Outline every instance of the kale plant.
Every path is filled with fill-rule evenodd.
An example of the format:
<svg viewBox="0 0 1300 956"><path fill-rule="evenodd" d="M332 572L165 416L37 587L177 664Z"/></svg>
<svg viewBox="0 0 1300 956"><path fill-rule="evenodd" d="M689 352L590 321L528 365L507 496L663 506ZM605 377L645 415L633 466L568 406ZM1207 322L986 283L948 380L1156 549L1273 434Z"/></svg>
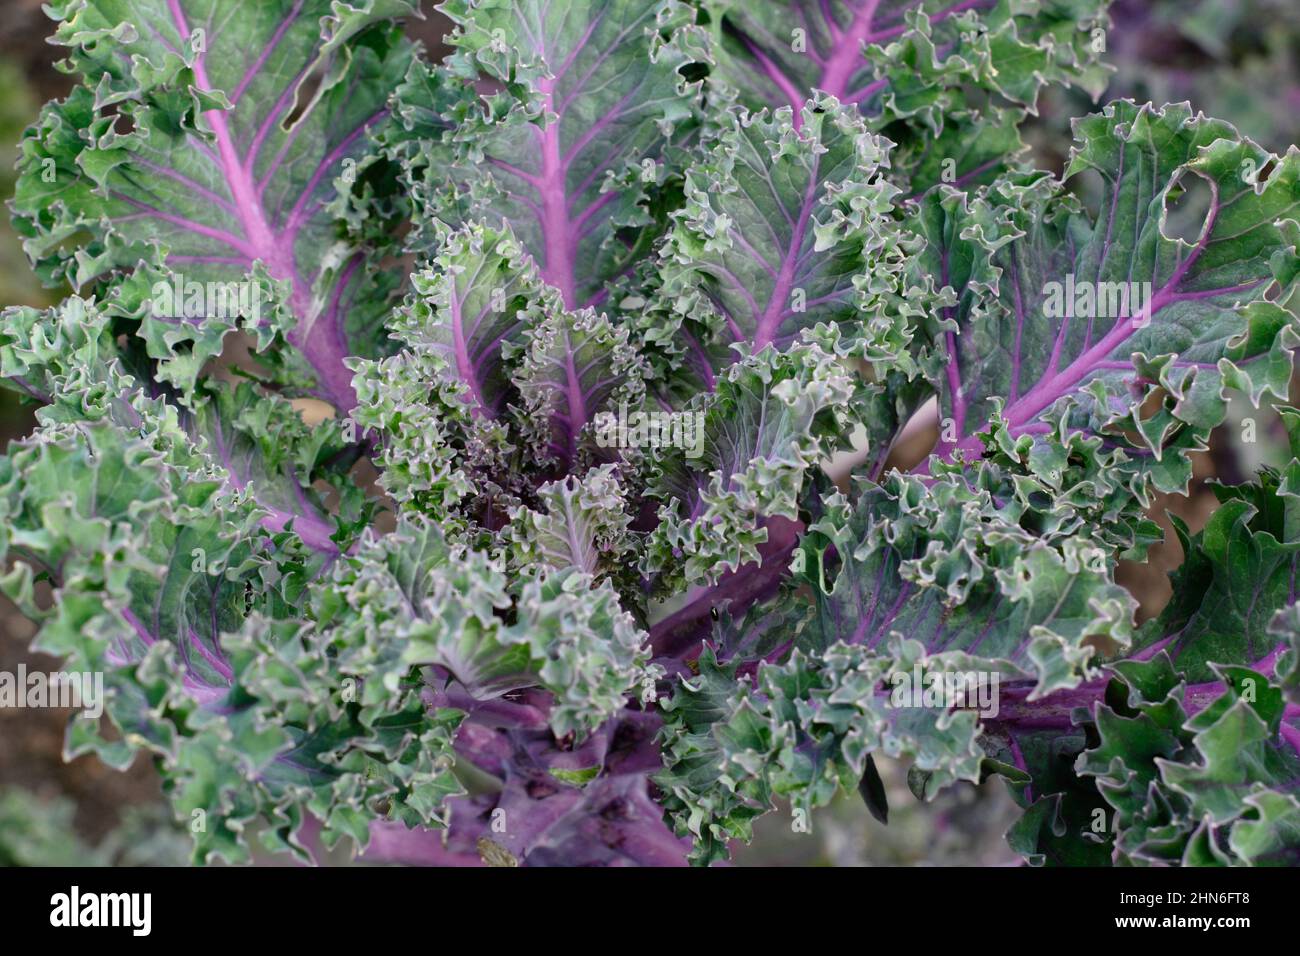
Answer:
<svg viewBox="0 0 1300 956"><path fill-rule="evenodd" d="M1008 840L1035 864L1294 864L1300 856L1300 460L1231 488L1202 532L1178 528L1186 559L1167 610L1142 626L1114 570L1161 539L1152 495L1183 490L1233 391L1256 403L1286 397L1297 330L1300 151L1276 156L1188 106L1115 101L1078 120L1064 176L1035 170L1019 133L1045 86L1105 89L1105 0L445 0L451 54L436 64L402 34L408 0L55 0L47 5L76 88L46 108L23 140L13 216L37 275L71 293L54 309L10 308L0 328L0 375L39 406L37 429L0 459L0 548L4 591L42 625L36 646L106 679L105 720L72 719L65 749L125 767L143 750L154 759L199 860L247 861L254 844L305 856L350 839L368 860L515 865L713 863L778 806L801 828L840 791L886 815L875 756L906 759L916 797L998 774L1025 810ZM927 416L939 420L940 443L918 468L895 468L890 450ZM1204 219L1180 235L1173 214L1200 194ZM1300 411L1282 414L1300 456Z"/></svg>

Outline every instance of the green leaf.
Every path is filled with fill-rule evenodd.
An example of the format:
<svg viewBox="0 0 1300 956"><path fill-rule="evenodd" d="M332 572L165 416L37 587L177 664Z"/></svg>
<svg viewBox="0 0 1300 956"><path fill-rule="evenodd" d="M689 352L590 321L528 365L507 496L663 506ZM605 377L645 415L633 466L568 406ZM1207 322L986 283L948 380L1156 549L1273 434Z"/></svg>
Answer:
<svg viewBox="0 0 1300 956"><path fill-rule="evenodd" d="M413 515L387 537L366 541L358 552L336 566L332 590L320 594L315 615L327 641L338 648L340 669L362 683L362 701L378 700L407 683L411 669L434 665L445 670L474 700L489 700L523 688L540 686L555 694L549 717L557 737L573 733L584 736L624 707L626 695L658 675L658 667L648 667L643 634L619 604L617 594L608 584L595 585L589 575L569 569L539 579L525 580L517 594L510 593L503 567L485 555L449 541L439 526L430 519Z"/></svg>
<svg viewBox="0 0 1300 956"><path fill-rule="evenodd" d="M195 308L125 293L119 307L139 318L163 377L187 386L203 360L219 353L223 333L238 326L258 332L264 347L275 326L267 324L278 306L292 314L287 336L314 368L324 397L345 410L354 404L342 358L374 351L388 285L368 268L369 252L336 228L334 210L355 180L368 135L388 118L387 95L407 70L407 46L387 18L415 11L403 0L372 0L342 8L324 0L277 0L250 10L226 0L65 0L49 8L60 24L54 41L70 50L69 65L85 79L66 100L48 105L25 144L15 206L27 249L43 280L95 287L116 271L133 269L141 260L167 270L185 283L249 283L257 262L280 286L263 307L264 283L240 297L238 310L205 295Z"/></svg>
<svg viewBox="0 0 1300 956"><path fill-rule="evenodd" d="M522 575L539 575L575 569L597 580L606 577L625 578L628 558L636 551L629 527L632 519L626 494L615 466L605 465L588 471L581 479L575 476L541 486L537 491L542 508L535 510L520 506L512 511L510 527L503 532L511 547L511 563Z"/></svg>
<svg viewBox="0 0 1300 956"><path fill-rule="evenodd" d="M862 313L875 310L877 296L891 288L888 273L897 271L897 236L887 225L898 190L883 180L889 144L869 132L857 112L820 98L802 109L800 125L789 109L733 117L705 158L686 171L685 203L660 257L657 317L644 334L710 389L717 387L716 372L744 354L759 354L769 343L782 350L800 339L801 331L823 324L841 329L840 349L846 354L858 348Z"/></svg>
<svg viewBox="0 0 1300 956"><path fill-rule="evenodd" d="M1172 105L1159 110L1121 100L1076 123L1077 144L1066 176L1094 172L1103 181L1098 211L1091 217L1055 180L1043 174L1010 174L971 195L944 188L921 199L906 224L916 246L904 295L926 314L915 326L914 357L920 372L938 396L944 427L939 453L972 459L990 445L983 436L999 415L1007 427L1006 451L1021 459L1039 479L1056 488L1062 463L1055 445L1073 432L1101 438L1112 467L1140 497L1148 483L1163 491L1181 490L1191 476L1187 453L1203 447L1208 430L1223 420L1226 388L1236 388L1257 403L1266 392L1284 396L1297 329L1294 315L1283 306L1296 275L1295 221L1285 218L1296 203L1300 152L1276 159L1243 139L1229 126ZM1195 182L1203 185L1211 200L1201 235L1191 240L1167 237L1169 204ZM1153 411L1142 408L1158 388L1163 399ZM1276 282L1282 295L1265 298ZM1028 447L1009 443L1030 435Z"/></svg>
<svg viewBox="0 0 1300 956"><path fill-rule="evenodd" d="M932 482L893 474L882 487L865 484L854 506L841 496L829 499L826 517L811 526L803 542L805 580L815 588L817 614L799 637L800 646L819 654L839 641L879 652L904 636L920 643L930 655L1002 674L1008 679L1033 679L1033 698L1080 684L1095 653L1089 639L1103 634L1123 645L1129 642L1134 601L1114 580L1102 547L1074 534L1029 533L1023 526L1039 524L1028 500L999 500L989 482L971 487L955 475ZM839 565L830 581L823 570L828 549L838 556Z"/></svg>
<svg viewBox="0 0 1300 956"><path fill-rule="evenodd" d="M939 182L968 182L984 179L1013 164L1023 148L1017 127L1035 109L1040 92L1048 84L1076 85L1098 98L1106 86L1108 69L1097 62L1105 47L1106 5L1098 0L1059 2L956 2L952 0L796 0L753 5L735 0L708 0L715 62L709 82L751 108L791 106L796 114L817 91L860 110L873 127L900 145L892 173L915 194Z"/></svg>
<svg viewBox="0 0 1300 956"><path fill-rule="evenodd" d="M772 809L775 798L784 798L811 827L810 811L828 803L837 793L856 791L872 753L913 757L915 767L932 775L937 789L959 779L978 781L982 754L976 743L977 719L973 710L893 706L888 688L891 667L907 672L920 661L915 648L899 647L893 657L878 656L862 646L837 645L815 659L796 650L783 665L761 665L752 683L745 681L729 696L724 688L736 686L706 657L701 659L701 684L683 683L684 702L674 700L667 732L684 734L671 744L666 759L669 769L659 780L675 794L668 807L678 832L696 835L694 858L703 863L722 855L726 837L750 838L752 817Z"/></svg>
<svg viewBox="0 0 1300 956"><path fill-rule="evenodd" d="M528 0L479 3L451 0L442 9L458 26L450 41L457 49L451 68L469 81L482 76L505 86L506 93L490 98L479 115L468 117L455 137L457 149L452 167L429 172L445 177L446 187L431 190L428 214L455 223L473 220L510 223L535 262L543 279L560 292L566 309L601 304L607 293L606 284L629 270L653 239L658 227L642 205L663 173L658 166L670 144L682 140L693 122L696 94L679 70L690 62L691 12L675 0Z"/></svg>

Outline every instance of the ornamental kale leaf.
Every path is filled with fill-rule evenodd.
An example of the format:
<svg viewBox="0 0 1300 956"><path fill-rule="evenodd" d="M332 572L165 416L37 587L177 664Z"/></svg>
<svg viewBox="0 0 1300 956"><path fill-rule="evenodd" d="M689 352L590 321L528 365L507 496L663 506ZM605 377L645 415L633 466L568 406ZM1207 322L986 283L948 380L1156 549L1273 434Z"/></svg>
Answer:
<svg viewBox="0 0 1300 956"><path fill-rule="evenodd" d="M1185 556L1164 612L1143 622L1115 570L1162 539L1150 509L1156 493L1183 493L1231 398L1286 400L1299 333L1300 149L1277 156L1189 106L1114 101L1079 119L1063 174L1034 169L1020 131L1047 86L1102 91L1107 14L1102 0L445 0L451 55L439 63L403 34L407 0L60 0L47 6L76 88L44 109L23 140L13 217L37 276L68 294L52 309L10 308L0 318L0 378L38 408L36 429L0 457L0 588L40 625L36 647L106 679L104 720L72 719L65 749L124 767L142 750L154 757L199 861L248 861L254 844L311 859L344 839L367 861L494 865L711 863L781 802L803 823L839 794L859 791L878 820L889 812L876 760L905 758L916 797L1001 775L1024 812L1007 839L1032 864L1295 864L1300 858L1300 411L1280 410L1296 459L1216 491L1220 504L1201 531L1174 525ZM900 438L933 409L941 427L933 453L911 470L894 467ZM1195 229L1175 228L1198 191L1207 201Z"/></svg>

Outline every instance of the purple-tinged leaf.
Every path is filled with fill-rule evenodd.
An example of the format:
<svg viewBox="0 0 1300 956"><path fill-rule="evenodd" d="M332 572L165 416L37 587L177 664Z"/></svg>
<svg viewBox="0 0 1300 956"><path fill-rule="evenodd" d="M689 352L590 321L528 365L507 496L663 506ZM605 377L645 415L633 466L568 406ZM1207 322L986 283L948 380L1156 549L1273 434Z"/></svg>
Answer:
<svg viewBox="0 0 1300 956"><path fill-rule="evenodd" d="M1122 447L1130 457L1116 464L1149 475L1160 490L1180 490L1191 475L1186 455L1164 455L1167 446L1193 450L1224 416L1224 388L1236 387L1257 403L1265 392L1284 396L1291 367L1286 349L1299 341L1295 317L1282 305L1300 267L1293 248L1300 228L1290 216L1300 196L1300 152L1273 158L1222 123L1193 115L1185 105L1157 110L1120 101L1075 124L1079 143L1066 174L1095 171L1102 179L1102 198L1093 219L1052 178L1041 174L1012 174L971 197L948 188L925 196L907 222L918 243L907 294L927 313L920 325L921 368L940 398L943 457L973 457L985 447L980 435L999 414L1011 439L1031 440L1030 466L1040 479L1057 486L1064 469L1057 426L1100 436L1107 447ZM1204 225L1191 240L1166 236L1169 204L1196 183L1209 195ZM1142 412L1143 402L1158 386L1167 395L1155 412ZM1283 295L1270 297L1276 282Z"/></svg>
<svg viewBox="0 0 1300 956"><path fill-rule="evenodd" d="M350 190L369 139L388 116L386 98L407 67L406 47L385 17L412 11L397 0L375 0L343 10L324 0L275 0L235 17L229 0L73 0L54 11L63 18L56 36L86 80L67 100L49 106L24 150L24 174L16 202L29 254L49 281L65 278L77 287L102 280L113 270L131 269L142 259L166 265L183 283L247 283L256 262L284 286L281 303L295 319L287 336L314 368L323 397L345 411L355 404L344 357L376 351L376 296L382 309L384 284L373 284L365 250L350 244L335 224L336 178ZM198 316L154 301L129 303L146 324L166 321L172 349L186 336L185 325L243 324L262 333L256 309L270 312L271 304L242 299L235 308L207 297L199 303ZM205 358L220 348L204 336Z"/></svg>
<svg viewBox="0 0 1300 956"><path fill-rule="evenodd" d="M525 0L476 4L455 0L443 8L460 28L453 37L461 73L486 76L502 84L520 99L505 115L497 115L498 103L456 135L463 148L454 168L446 171L459 195L439 204L430 212L450 221L477 219L509 223L538 265L541 276L559 291L567 309L601 304L607 294L606 283L629 272L648 247L654 220L641 205L646 188L661 181L661 153L693 116L692 91L678 70L690 61L681 46L692 33L689 11L675 0Z"/></svg>
<svg viewBox="0 0 1300 956"><path fill-rule="evenodd" d="M877 290L888 287L883 275L894 268L894 232L889 219L897 189L883 180L888 144L868 132L856 112L821 98L803 109L804 126L796 130L790 110L737 118L703 160L686 172L686 204L661 255L660 287L646 338L660 344L712 389L716 372L744 353L758 353L769 344L785 350L805 330L820 324L840 327L842 351L855 350L863 312L873 307Z"/></svg>

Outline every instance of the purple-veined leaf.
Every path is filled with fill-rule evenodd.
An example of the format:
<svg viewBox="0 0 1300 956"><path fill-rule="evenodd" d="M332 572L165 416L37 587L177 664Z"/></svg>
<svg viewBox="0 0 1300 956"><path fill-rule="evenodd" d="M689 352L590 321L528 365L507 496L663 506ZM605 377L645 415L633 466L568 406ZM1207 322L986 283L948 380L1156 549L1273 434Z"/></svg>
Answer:
<svg viewBox="0 0 1300 956"><path fill-rule="evenodd" d="M799 637L800 645L819 653L840 642L884 653L892 642L906 638L919 642L928 655L982 661L981 667L1032 683L1035 697L1082 683L1095 652L1088 640L1102 633L1121 647L1131 643L1132 598L1114 582L1102 547L1073 535L1036 535L1021 528L1042 519L1017 501L1001 502L987 488L967 486L958 476L947 476L931 484L932 499L917 499L921 480L896 475L882 487L866 487L850 510L846 500L832 499L822 520L812 525L801 545L805 552L803 579L816 587L816 615Z"/></svg>
<svg viewBox="0 0 1300 956"><path fill-rule="evenodd" d="M1297 271L1293 212L1300 194L1300 152L1273 158L1219 122L1196 116L1184 105L1157 110L1121 100L1075 125L1079 143L1066 174L1096 171L1103 181L1100 208L1092 219L1049 176L1015 173L971 197L948 188L926 195L907 222L917 244L909 283L926 314L919 337L922 371L940 397L942 457L973 456L986 446L979 436L998 415L1009 438L1030 444L1011 453L1028 459L1035 476L1058 488L1063 473L1062 436L1081 429L1123 452L1116 466L1147 475L1161 490L1179 490L1191 475L1186 454L1164 454L1167 448L1195 449L1224 415L1223 389L1234 386L1257 403L1265 392L1284 395L1290 366L1286 349L1298 340L1294 316L1283 306ZM1165 235L1167 208L1175 195L1197 181L1209 193L1208 213L1199 234L1189 240ZM1154 414L1140 409L1156 386L1167 396ZM1268 297L1276 282L1282 296Z"/></svg>
<svg viewBox="0 0 1300 956"><path fill-rule="evenodd" d="M842 433L856 394L854 381L833 354L810 342L778 354L772 346L729 367L719 378L716 390L687 405L684 413L698 440L662 451L648 493L660 502L658 523L647 540L646 569L676 584L715 584L721 575L760 561L762 546L770 540L768 524L780 520L782 529L798 522L802 490L834 449L837 435Z"/></svg>
<svg viewBox="0 0 1300 956"><path fill-rule="evenodd" d="M340 434L332 426L308 427L289 403L278 397L261 395L247 381L234 387L212 380L193 390L188 406L177 404L173 390L149 385L153 366L139 351L122 353L114 341L111 312L72 296L58 307L44 312L28 308L8 309L0 318L4 341L0 348L0 364L11 377L27 384L23 394L39 396L45 404L37 416L47 422L107 420L126 430L139 430L155 420L181 465L198 481L223 477L227 491L253 498L260 511L262 526L274 534L291 527L309 548L328 558L338 555L340 546L331 539L338 529L310 485L316 478L332 479L341 496L341 510L355 519L360 513L358 489L341 481L332 461L347 456Z"/></svg>
<svg viewBox="0 0 1300 956"><path fill-rule="evenodd" d="M693 117L692 90L678 70L689 62L681 37L691 34L689 11L675 0L526 0L472 4L456 0L443 8L460 28L451 40L458 47L461 72L492 78L520 98L512 107L494 105L461 129L456 138L463 146L450 175L456 195L435 205L434 213L448 220L479 219L508 222L536 262L542 278L558 290L567 309L602 304L610 281L629 272L647 249L654 220L641 204L646 188L662 181L661 154Z"/></svg>
<svg viewBox="0 0 1300 956"><path fill-rule="evenodd" d="M463 494L477 473L487 484L512 489L520 480L503 480L513 449L524 449L522 467L541 472L579 467L579 458L610 457L599 449L591 430L598 415L641 406L643 363L631 343L629 332L594 310L565 311L555 290L539 280L534 263L509 231L474 222L454 232L440 226L441 252L413 277L413 292L390 324L402 351L388 358L354 363L362 396L357 423L386 433L384 461L400 455L408 475L390 470L385 480L391 494Z"/></svg>
<svg viewBox="0 0 1300 956"><path fill-rule="evenodd" d="M282 285L282 303L293 315L287 336L314 368L322 397L346 411L355 403L343 357L374 351L375 295L382 305L384 284L374 284L367 252L346 240L331 210L339 177L350 188L370 136L389 117L385 99L406 68L405 46L385 18L412 10L399 0L372 0L360 6L337 9L325 0L279 0L247 9L226 0L70 0L51 9L61 23L56 36L87 81L65 101L48 106L26 148L17 205L29 253L49 280L65 278L78 287L101 280L114 269L131 269L142 259L164 264L185 283L245 283L257 262ZM146 323L167 323L169 347L195 335L185 325L247 326L267 336L254 309L272 310L255 292L256 305L243 300L237 310L208 300L195 317L152 300L129 302ZM209 355L215 349L199 331Z"/></svg>
<svg viewBox="0 0 1300 956"><path fill-rule="evenodd" d="M1102 4L1093 2L1012 4L995 0L791 0L753 5L739 0L705 0L715 25L720 74L751 104L788 105L798 111L815 90L875 112L886 102L895 110L918 96L936 97L927 86L955 85L958 77L997 92L1012 101L1032 106L1038 90L1046 81L1095 78L1087 74L1094 27L1103 24Z"/></svg>
<svg viewBox="0 0 1300 956"><path fill-rule="evenodd" d="M883 180L888 146L867 130L856 112L821 98L803 109L804 126L796 130L789 109L737 118L703 159L686 173L686 204L661 254L659 295L646 339L659 344L708 388L716 387L715 373L741 354L761 352L769 343L782 350L798 339L801 331L822 324L840 327L843 352L855 349L863 313L873 308L877 290L889 288L884 276L893 266L895 231L887 225L897 189Z"/></svg>
<svg viewBox="0 0 1300 956"><path fill-rule="evenodd" d="M1014 764L1031 776L1016 792L1028 811L1011 835L1012 845L1032 859L1056 864L1076 861L1081 850L1139 864L1270 864L1296 859L1294 778L1300 773L1300 704L1284 695L1291 683L1295 637L1286 624L1295 612L1294 571L1300 527L1296 522L1295 483L1300 465L1294 460L1279 472L1267 468L1254 483L1217 489L1223 503L1197 535L1175 524L1187 560L1171 578L1173 597L1163 613L1140 630L1135 653L1107 665L1104 673L1075 689L1030 702L1020 687L1007 688L997 720L986 728L985 750L1001 762ZM1294 448L1298 421L1294 409L1280 409ZM1083 724L1095 724L1091 747L1084 739Z"/></svg>
<svg viewBox="0 0 1300 956"><path fill-rule="evenodd" d="M532 267L508 229L498 231L475 223L457 234L443 232L440 255L413 277L413 294L393 325L396 337L412 350L440 356L450 383L462 391L463 400L470 414L496 418L506 409L509 378L505 355L541 313L544 292Z"/></svg>
<svg viewBox="0 0 1300 956"><path fill-rule="evenodd" d="M628 560L635 552L635 543L629 529L632 518L625 488L620 481L617 465L607 464L590 470L580 478L574 475L541 486L538 490L540 505L536 510L519 506L510 513L511 525L503 532L510 545L512 563L522 575L536 576L574 568L596 580L606 577L626 578Z"/></svg>
<svg viewBox="0 0 1300 956"><path fill-rule="evenodd" d="M545 455L572 470L580 467L582 454L590 458L600 457L598 436L593 434L600 416L617 416L621 409L640 407L643 396L643 361L631 344L628 329L614 325L605 314L586 309L573 313L561 310L552 311L529 330L516 377L530 416L547 435Z"/></svg>
<svg viewBox="0 0 1300 956"><path fill-rule="evenodd" d="M496 482L509 472L519 437L510 435L508 410L520 399L512 381L516 356L528 328L538 322L545 304L558 310L557 296L538 280L533 264L509 231L475 223L453 232L439 225L440 252L412 276L413 292L389 322L392 334L401 350L383 359L353 361L359 395L356 424L384 435L380 457L386 490L399 501L435 502L445 508L477 492L491 497Z"/></svg>
<svg viewBox="0 0 1300 956"><path fill-rule="evenodd" d="M799 109L819 91L863 111L875 131L883 131L897 146L889 176L915 194L939 182L956 184L984 181L1018 162L1024 147L1017 129L1027 114L1035 112L1039 91L1047 84L1075 84L1098 98L1106 85L1106 69L1096 62L1106 43L1106 0L1076 0L1020 3L1007 0L793 0L756 4L735 0L706 0L713 27L713 83L734 91L746 106L793 107L796 126L804 121Z"/></svg>

